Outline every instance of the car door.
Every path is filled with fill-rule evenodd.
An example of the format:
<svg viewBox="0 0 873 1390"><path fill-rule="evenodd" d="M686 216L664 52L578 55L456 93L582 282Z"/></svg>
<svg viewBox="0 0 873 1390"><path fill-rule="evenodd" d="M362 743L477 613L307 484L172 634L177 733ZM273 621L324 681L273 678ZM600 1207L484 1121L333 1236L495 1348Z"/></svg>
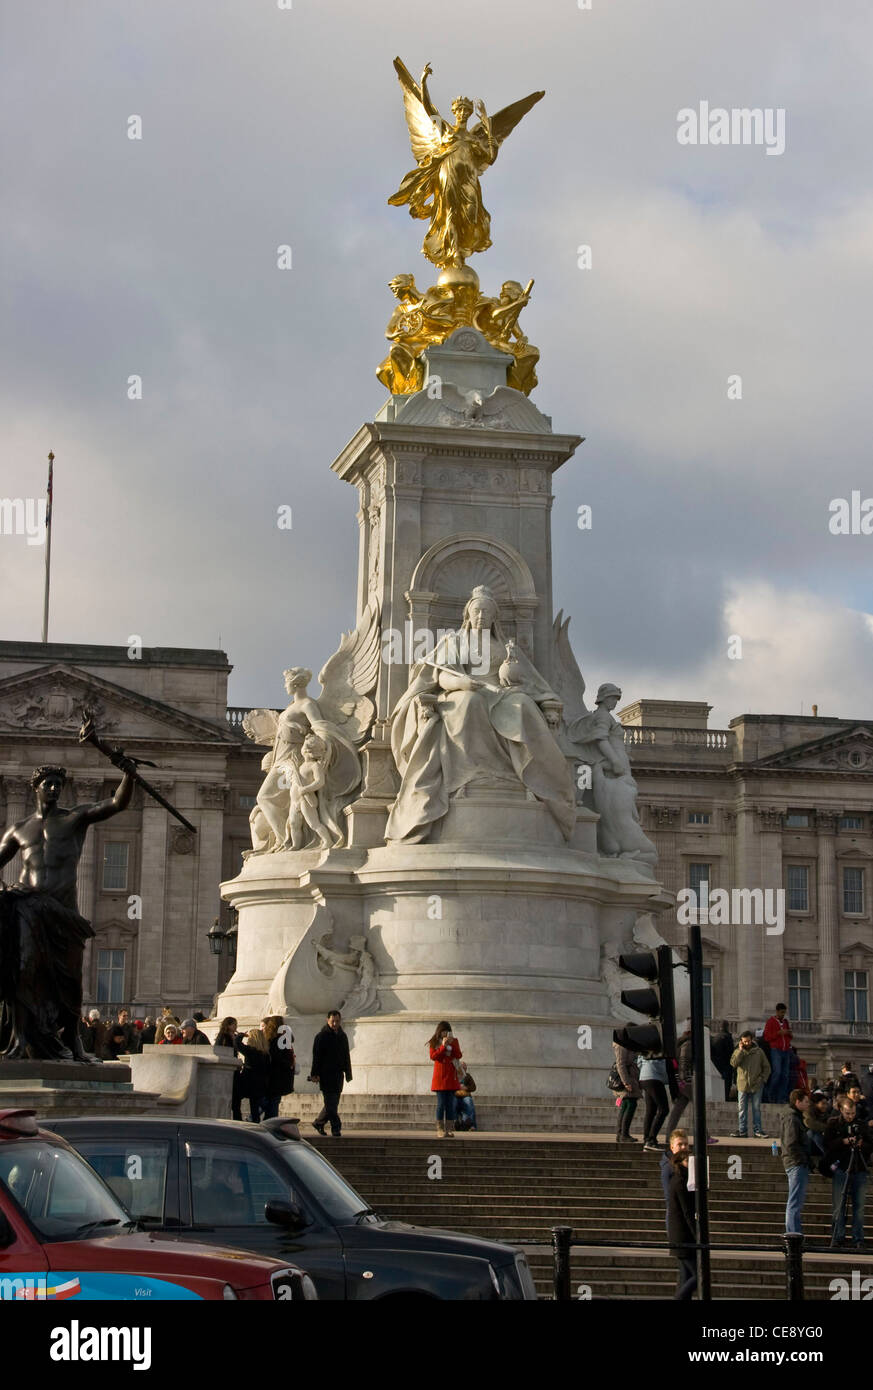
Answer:
<svg viewBox="0 0 873 1390"><path fill-rule="evenodd" d="M42 1247L28 1227L20 1212L16 1211L0 1172L0 1301L24 1299L35 1295L46 1275L48 1263Z"/></svg>
<svg viewBox="0 0 873 1390"><path fill-rule="evenodd" d="M239 1142L211 1142L186 1136L182 1132L179 1152L186 1170L181 1186L182 1236L248 1249L299 1265L313 1280L321 1299L345 1299L345 1278L342 1246L335 1228L326 1222L319 1210L283 1164L273 1157L268 1148ZM307 1224L302 1231L291 1231L267 1220L264 1211L266 1204L273 1201L298 1204L304 1214Z"/></svg>
<svg viewBox="0 0 873 1390"><path fill-rule="evenodd" d="M175 1148L175 1135L169 1133L144 1135L121 1128L109 1136L102 1128L99 1138L81 1137L67 1131L69 1140L113 1191L121 1202L146 1229L177 1229L179 1225L179 1196L178 1163Z"/></svg>

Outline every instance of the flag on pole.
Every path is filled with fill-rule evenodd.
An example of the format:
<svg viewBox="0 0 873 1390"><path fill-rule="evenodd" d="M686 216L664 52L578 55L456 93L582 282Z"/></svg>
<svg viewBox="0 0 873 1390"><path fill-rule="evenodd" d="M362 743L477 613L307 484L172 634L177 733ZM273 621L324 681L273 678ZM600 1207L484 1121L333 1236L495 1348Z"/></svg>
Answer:
<svg viewBox="0 0 873 1390"><path fill-rule="evenodd" d="M52 508L53 478L53 468L54 454L50 451L48 456L49 466L47 488L46 526L50 525Z"/></svg>
<svg viewBox="0 0 873 1390"><path fill-rule="evenodd" d="M45 534L45 567L44 600L42 635L42 643L46 645L48 638L50 584L51 548L51 523L53 488L53 467L54 455L51 450L48 455L49 466L47 488Z"/></svg>

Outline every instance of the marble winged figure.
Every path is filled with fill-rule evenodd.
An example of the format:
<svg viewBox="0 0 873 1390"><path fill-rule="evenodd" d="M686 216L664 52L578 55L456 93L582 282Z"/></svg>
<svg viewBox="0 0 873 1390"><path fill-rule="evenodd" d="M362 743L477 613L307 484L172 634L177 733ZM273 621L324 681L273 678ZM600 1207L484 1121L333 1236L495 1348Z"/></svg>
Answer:
<svg viewBox="0 0 873 1390"><path fill-rule="evenodd" d="M285 710L258 709L250 711L242 724L248 738L271 748L261 763L265 774L250 821L254 852L304 848L317 841L323 848L342 845L344 837L338 818L361 784L362 769L359 748L369 733L376 709L371 697L377 682L381 654L378 604L371 600L354 629L344 634L338 648L318 674L322 689L317 699L307 694L313 672L300 666L284 671L286 690L291 699Z"/></svg>
<svg viewBox="0 0 873 1390"><path fill-rule="evenodd" d="M491 247L489 215L482 202L480 176L495 162L501 145L526 114L545 94L539 90L509 105L489 117L481 100L475 104L467 97L457 97L452 103L453 123L444 119L432 102L426 85L433 68L428 63L418 84L398 56L393 62L402 87L406 120L417 167L405 176L397 192L387 201L394 206L408 205L411 217L430 221L421 249L429 261L441 268L463 265L468 257ZM480 117L475 126L467 128L474 111Z"/></svg>
<svg viewBox="0 0 873 1390"><path fill-rule="evenodd" d="M598 688L593 712L588 710L584 702L585 683L568 638L569 618L564 619L562 609L553 622L554 654L553 686L563 705L563 720L559 740L566 753L591 769L590 802L600 817L597 829L598 848L602 854L613 857L621 856L636 860L653 871L657 862L657 850L642 828L637 803L638 789L625 746L623 727L611 714L621 696L621 689L607 682Z"/></svg>

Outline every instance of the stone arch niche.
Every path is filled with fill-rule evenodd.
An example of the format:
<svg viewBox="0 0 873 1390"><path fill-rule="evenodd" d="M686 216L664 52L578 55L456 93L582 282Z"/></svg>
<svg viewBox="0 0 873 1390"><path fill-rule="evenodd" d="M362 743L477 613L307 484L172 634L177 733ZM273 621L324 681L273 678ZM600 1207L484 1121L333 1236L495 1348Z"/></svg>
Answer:
<svg viewBox="0 0 873 1390"><path fill-rule="evenodd" d="M499 606L500 622L507 637L513 637L528 657L534 659L533 635L534 616L538 601L531 572L522 555L511 546L478 533L465 533L443 539L429 548L418 561L406 596L413 629L426 628L435 634L440 629L456 629L460 625L465 605L475 587L484 585L491 589Z"/></svg>

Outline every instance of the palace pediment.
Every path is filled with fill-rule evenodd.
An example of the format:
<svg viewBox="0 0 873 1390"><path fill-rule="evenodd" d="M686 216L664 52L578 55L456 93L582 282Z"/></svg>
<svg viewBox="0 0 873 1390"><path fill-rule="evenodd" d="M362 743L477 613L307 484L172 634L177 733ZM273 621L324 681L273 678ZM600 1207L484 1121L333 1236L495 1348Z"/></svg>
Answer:
<svg viewBox="0 0 873 1390"><path fill-rule="evenodd" d="M32 669L0 680L0 737L74 739L82 722L83 705L92 709L97 731L122 744L136 740L238 744L238 737L230 730L141 694L67 663L53 663L42 668Z"/></svg>
<svg viewBox="0 0 873 1390"><path fill-rule="evenodd" d="M749 764L750 768L758 769L817 772L822 773L873 774L873 730L863 725L849 727L820 739L801 744L757 760Z"/></svg>

